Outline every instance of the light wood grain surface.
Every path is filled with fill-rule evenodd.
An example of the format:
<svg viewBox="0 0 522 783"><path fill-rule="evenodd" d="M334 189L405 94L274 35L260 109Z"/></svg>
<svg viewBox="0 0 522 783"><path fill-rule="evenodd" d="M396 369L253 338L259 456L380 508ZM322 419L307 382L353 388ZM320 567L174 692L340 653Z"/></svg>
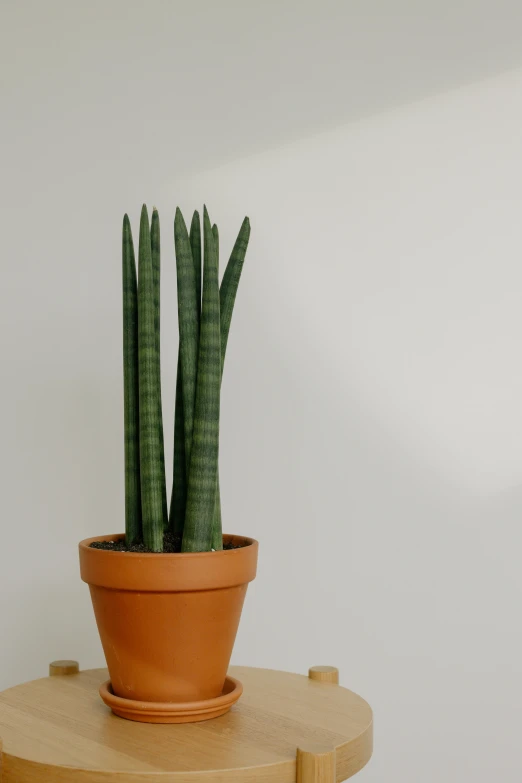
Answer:
<svg viewBox="0 0 522 783"><path fill-rule="evenodd" d="M307 746L307 748L298 748L297 753L297 783L335 783L336 779L336 751L328 746Z"/></svg>
<svg viewBox="0 0 522 783"><path fill-rule="evenodd" d="M309 669L309 677L315 681L324 682L328 682L334 684L339 684L339 671L336 667L328 666L314 666Z"/></svg>
<svg viewBox="0 0 522 783"><path fill-rule="evenodd" d="M75 674L79 673L79 665L77 661L69 660L58 660L50 663L49 668L49 676L59 676Z"/></svg>
<svg viewBox="0 0 522 783"><path fill-rule="evenodd" d="M345 780L361 769L369 760L372 750L372 711L364 700L345 688L315 681L306 676L270 670L232 667L230 673L244 684L244 695L227 715L204 723L180 725L147 725L124 720L113 715L98 696L98 687L108 676L104 669L46 678L12 688L0 694L0 736L3 741L3 770L0 783L185 783L295 783L297 774L296 755L298 746L306 754L319 744L326 756L321 762L303 756L301 779L309 783L312 765L323 772L317 781L327 781L329 749L336 752L336 781Z"/></svg>

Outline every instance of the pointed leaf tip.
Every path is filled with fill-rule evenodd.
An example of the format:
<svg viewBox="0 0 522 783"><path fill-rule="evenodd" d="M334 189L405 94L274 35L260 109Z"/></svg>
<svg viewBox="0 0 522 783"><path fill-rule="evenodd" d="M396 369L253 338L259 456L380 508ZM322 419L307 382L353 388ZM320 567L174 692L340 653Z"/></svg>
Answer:
<svg viewBox="0 0 522 783"><path fill-rule="evenodd" d="M182 213L179 207L177 207L176 210L174 224L182 227L186 232L186 224Z"/></svg>

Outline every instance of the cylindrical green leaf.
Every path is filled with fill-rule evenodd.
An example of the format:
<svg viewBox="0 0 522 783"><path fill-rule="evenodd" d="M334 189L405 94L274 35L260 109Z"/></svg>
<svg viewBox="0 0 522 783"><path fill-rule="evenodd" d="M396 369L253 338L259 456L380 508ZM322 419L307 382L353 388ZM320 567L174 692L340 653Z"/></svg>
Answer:
<svg viewBox="0 0 522 783"><path fill-rule="evenodd" d="M250 235L250 226L249 219L245 218L240 230L226 268L220 288L220 317L221 339L221 373L223 368L232 316L235 300ZM218 550L222 548L222 534L221 501L218 473L213 529L213 549ZM214 223L213 233L216 244L219 240L218 227Z"/></svg>
<svg viewBox="0 0 522 783"><path fill-rule="evenodd" d="M217 224L212 225L212 232L216 248L217 259L218 261L218 267L219 265L219 232Z"/></svg>
<svg viewBox="0 0 522 783"><path fill-rule="evenodd" d="M222 515L221 510L221 502L219 476L219 466L218 468L218 474L216 484L216 491L212 530L212 543L211 548L217 552L223 549Z"/></svg>
<svg viewBox="0 0 522 783"><path fill-rule="evenodd" d="M159 405L158 412L159 423L160 457L162 468L163 487L162 492L163 521L165 530L168 525L168 518L166 488L163 420L162 411L161 374L161 333L160 326L161 322L160 313L160 290L161 268L160 237L160 224L158 211L154 207L151 223L151 252L154 286L155 326L157 344L158 360L157 364L158 372Z"/></svg>
<svg viewBox="0 0 522 783"><path fill-rule="evenodd" d="M249 218L245 217L235 243L222 279L220 290L221 338L221 348L222 366L224 363L235 300L250 236L250 225Z"/></svg>
<svg viewBox="0 0 522 783"><path fill-rule="evenodd" d="M182 214L178 207L176 213L174 225L177 277L178 309L183 407L186 465L188 474L190 463L193 434L198 355L199 331L199 312L196 273L192 255L190 240Z"/></svg>
<svg viewBox="0 0 522 783"><path fill-rule="evenodd" d="M218 262L214 238L206 207L204 213L204 273L197 375L196 403L190 464L185 522L182 551L208 551L212 548L213 525L217 484L219 445L219 422L220 406L221 360L220 308Z"/></svg>
<svg viewBox="0 0 522 783"><path fill-rule="evenodd" d="M169 525L172 532L182 535L184 526L187 488L184 430L181 366L180 356L178 351L175 409L173 479L170 508Z"/></svg>
<svg viewBox="0 0 522 783"><path fill-rule="evenodd" d="M222 550L223 546L222 524L221 509L221 503L219 477L219 464L218 467L218 474L216 484L216 492L214 513L212 535L212 549L216 551ZM219 267L219 232L217 224L212 225L212 232L215 244L218 267ZM223 363L223 356L222 358L222 365Z"/></svg>
<svg viewBox="0 0 522 783"><path fill-rule="evenodd" d="M122 244L123 319L124 421L125 463L125 528L127 544L130 545L142 537L141 515L140 461L139 448L139 391L138 368L138 317L137 280L134 251L131 228L128 216L125 214L123 221Z"/></svg>
<svg viewBox="0 0 522 783"><path fill-rule="evenodd" d="M200 217L198 211L196 210L193 215L190 230L190 242L195 274L196 291L198 311L198 318L201 313L201 282L202 270L201 247L201 236Z"/></svg>
<svg viewBox="0 0 522 783"><path fill-rule="evenodd" d="M160 403L159 380L160 376L158 346L156 331L156 315L154 279L151 251L151 242L147 210L145 204L142 209L140 224L138 279L138 347L139 371L140 460L143 540L146 546L153 551L162 551L164 530L163 513L164 470L162 476L159 409Z"/></svg>

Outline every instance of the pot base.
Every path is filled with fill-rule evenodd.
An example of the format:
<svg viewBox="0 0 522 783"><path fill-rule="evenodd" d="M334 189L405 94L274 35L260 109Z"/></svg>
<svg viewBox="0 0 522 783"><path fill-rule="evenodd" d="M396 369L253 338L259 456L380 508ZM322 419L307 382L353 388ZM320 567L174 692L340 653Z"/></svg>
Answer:
<svg viewBox="0 0 522 783"><path fill-rule="evenodd" d="M218 717L228 712L233 704L237 702L243 691L243 685L233 677L227 676L221 695L214 699L182 703L147 702L123 698L113 694L110 679L100 686L100 695L105 704L110 707L114 714L125 719L141 722L163 724L188 723L203 721Z"/></svg>

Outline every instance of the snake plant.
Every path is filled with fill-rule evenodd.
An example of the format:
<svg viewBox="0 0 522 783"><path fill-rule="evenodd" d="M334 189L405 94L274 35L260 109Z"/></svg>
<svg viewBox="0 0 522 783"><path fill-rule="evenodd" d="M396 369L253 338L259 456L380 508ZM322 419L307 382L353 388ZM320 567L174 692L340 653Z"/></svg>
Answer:
<svg viewBox="0 0 522 783"><path fill-rule="evenodd" d="M130 222L126 214L123 221L123 322L126 540L128 545L142 543L151 552L162 552L167 534L180 541L183 552L218 550L223 546L218 464L220 397L223 368L234 304L250 235L249 219L244 219L220 284L219 279L219 234L217 225L212 225L206 207L203 212L203 232L198 211L194 212L188 231L181 211L177 209L174 222L174 238L176 261L179 338L174 425L174 447L173 478L169 513L167 509L160 365L160 228L158 212L154 208L150 222L145 204L141 212L137 272Z"/></svg>

